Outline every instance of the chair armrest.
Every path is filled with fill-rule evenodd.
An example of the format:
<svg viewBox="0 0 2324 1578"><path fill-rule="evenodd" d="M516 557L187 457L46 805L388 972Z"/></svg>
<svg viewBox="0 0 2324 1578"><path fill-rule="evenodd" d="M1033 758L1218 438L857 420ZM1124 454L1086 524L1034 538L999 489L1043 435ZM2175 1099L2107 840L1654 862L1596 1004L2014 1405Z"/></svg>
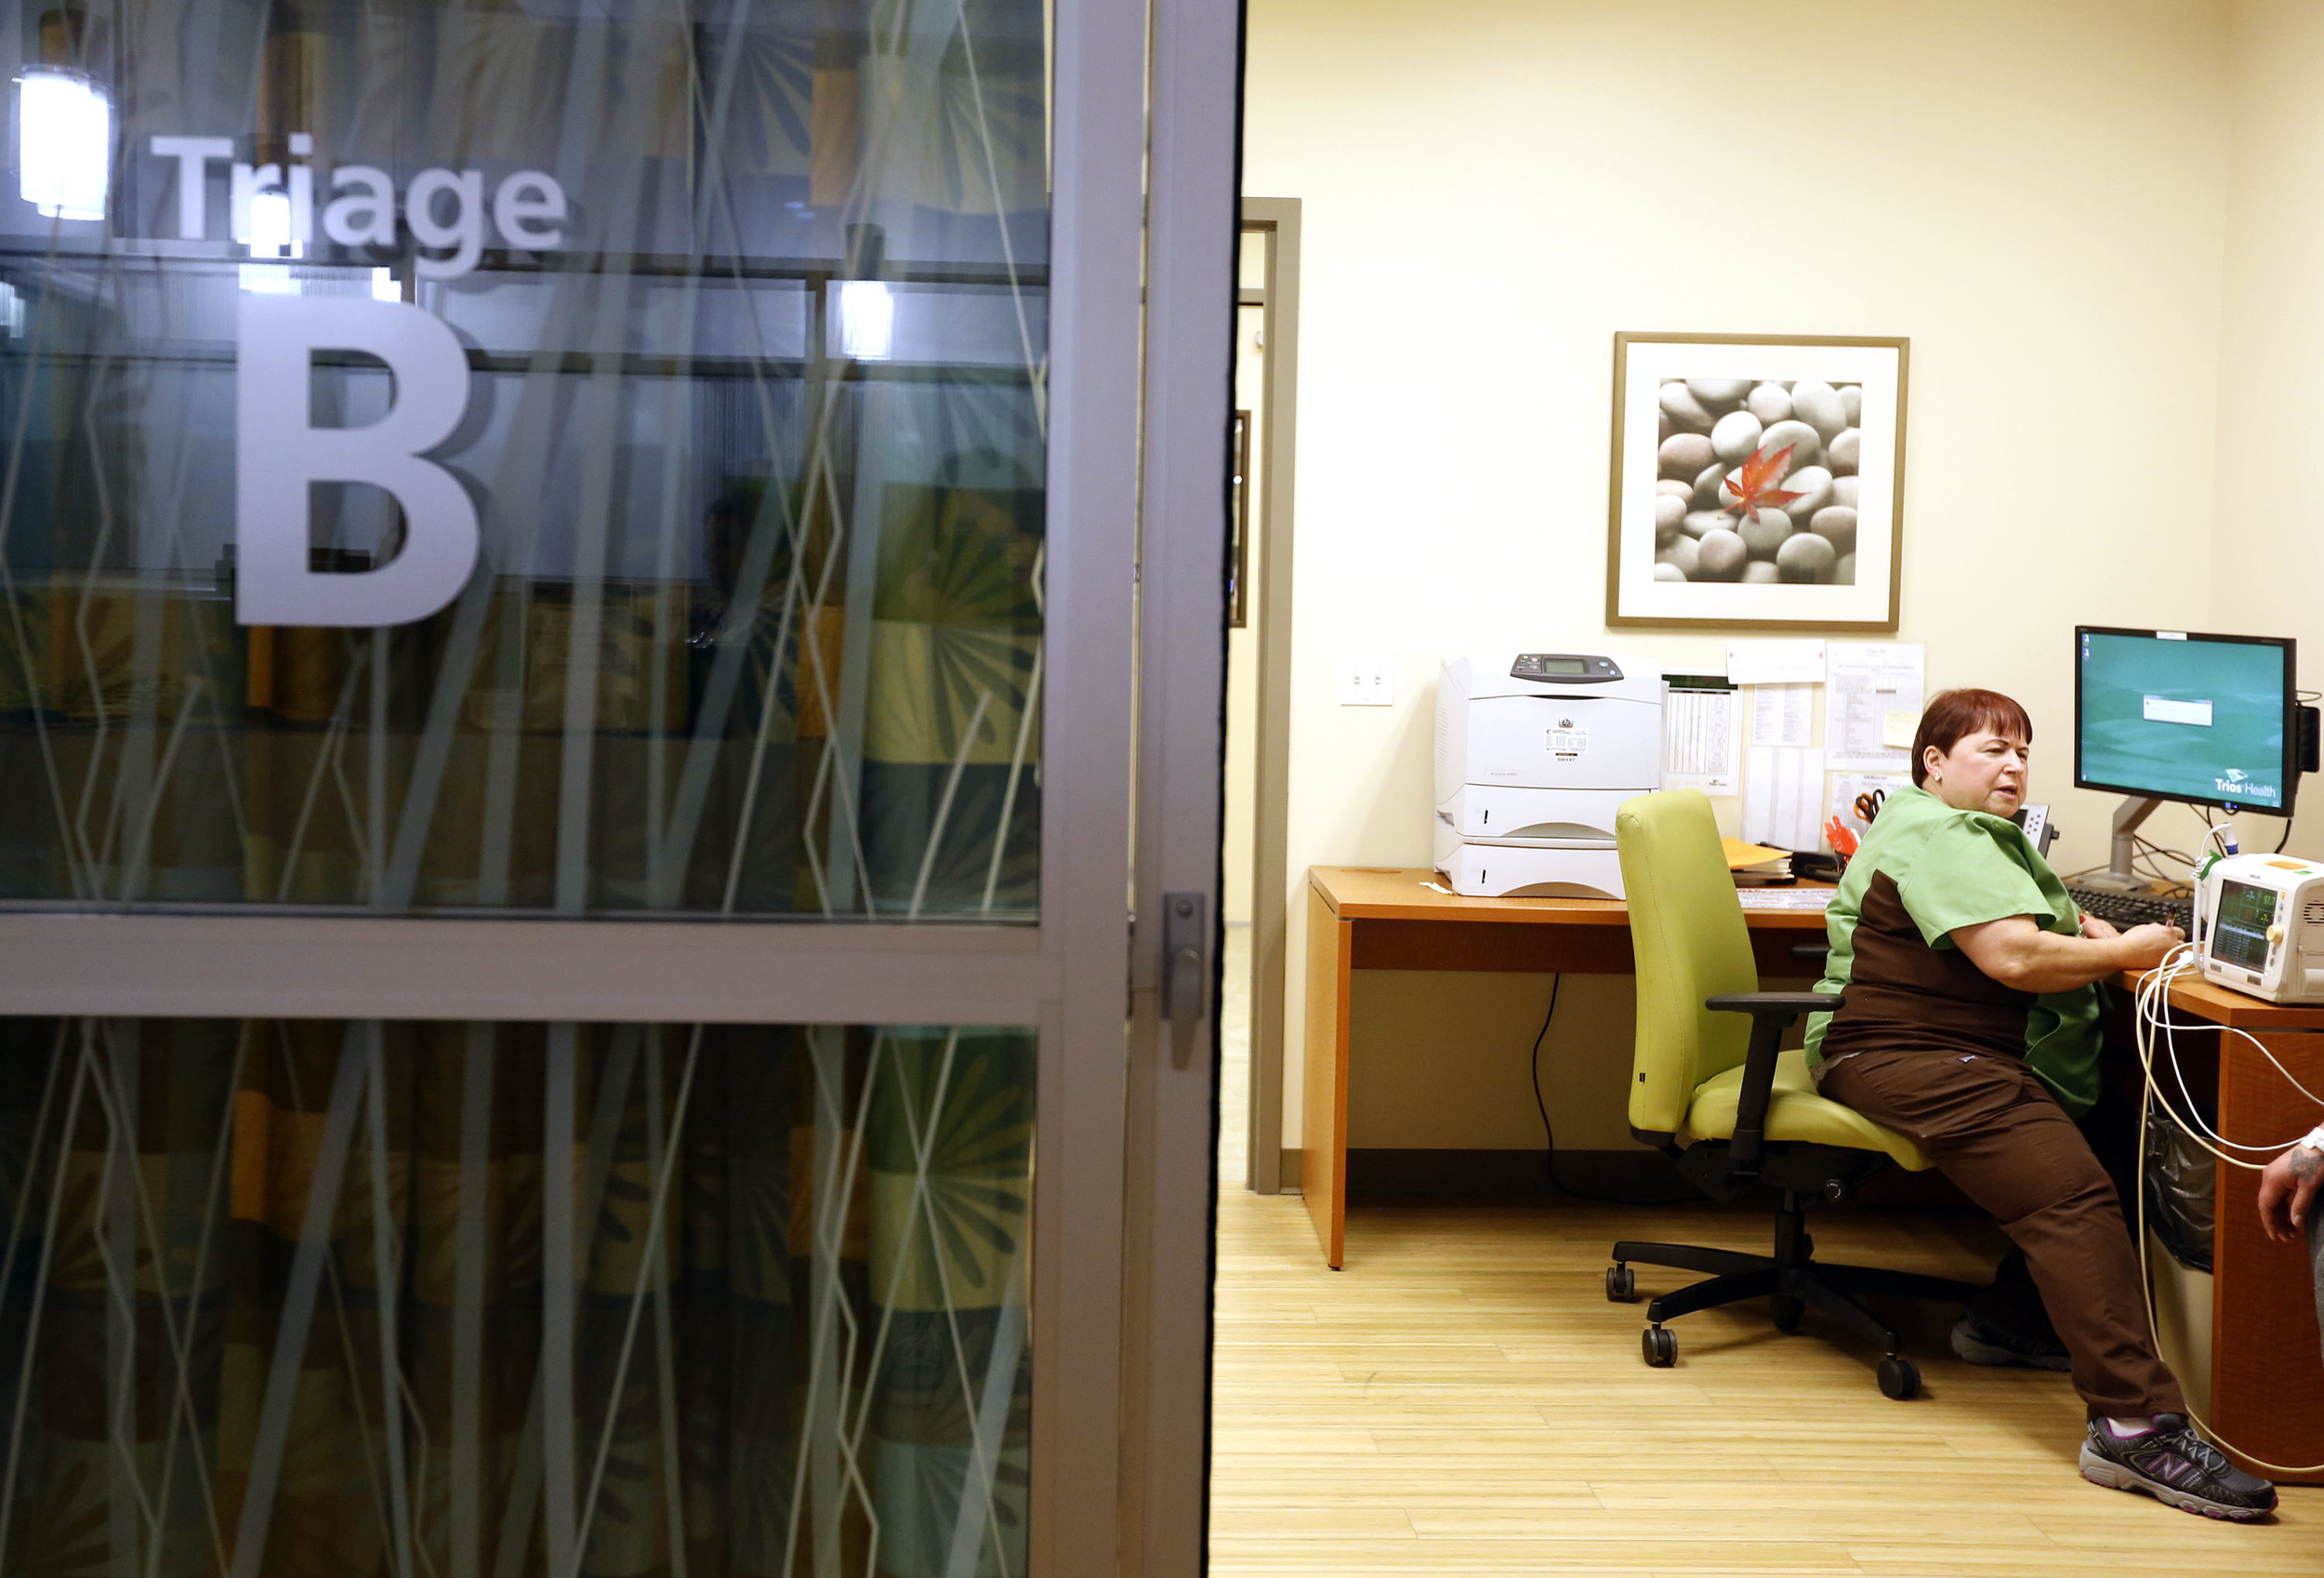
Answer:
<svg viewBox="0 0 2324 1578"><path fill-rule="evenodd" d="M1792 957L1803 960L1821 960L1829 958L1830 946L1827 939L1794 944L1789 950Z"/></svg>
<svg viewBox="0 0 2324 1578"><path fill-rule="evenodd" d="M1816 992L1758 992L1712 996L1705 1000L1705 1006L1714 1011L1749 1013L1754 1017L1738 1098L1736 1120L1727 1156L1738 1182L1749 1182L1758 1174L1763 1150L1765 1117L1772 1098L1772 1085L1783 1030L1802 1013L1836 1011L1843 1001L1840 995Z"/></svg>
<svg viewBox="0 0 2324 1578"><path fill-rule="evenodd" d="M1762 992L1718 995L1705 999L1705 1006L1713 1010L1748 1013L1756 1018L1773 1015L1787 1021L1804 1013L1837 1011L1843 1001L1839 994L1812 992Z"/></svg>

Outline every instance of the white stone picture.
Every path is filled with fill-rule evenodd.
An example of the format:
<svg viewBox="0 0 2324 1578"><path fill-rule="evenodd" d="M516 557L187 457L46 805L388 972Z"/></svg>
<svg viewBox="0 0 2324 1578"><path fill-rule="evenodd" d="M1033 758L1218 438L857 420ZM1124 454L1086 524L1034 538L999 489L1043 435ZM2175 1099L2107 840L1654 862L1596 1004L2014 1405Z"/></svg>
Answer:
<svg viewBox="0 0 2324 1578"><path fill-rule="evenodd" d="M1754 624L1801 628L1893 629L1906 342L1902 341L1618 335L1608 619L1612 624Z"/></svg>
<svg viewBox="0 0 2324 1578"><path fill-rule="evenodd" d="M1655 579L1665 582L1725 581L1854 585L1862 387L1851 382L1697 378L1659 381Z"/></svg>

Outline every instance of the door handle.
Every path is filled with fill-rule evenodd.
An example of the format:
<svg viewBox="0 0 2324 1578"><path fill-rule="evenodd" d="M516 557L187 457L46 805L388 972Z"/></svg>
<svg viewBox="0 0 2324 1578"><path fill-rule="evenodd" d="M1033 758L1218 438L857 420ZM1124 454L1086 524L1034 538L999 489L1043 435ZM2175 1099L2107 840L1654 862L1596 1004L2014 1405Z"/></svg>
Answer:
<svg viewBox="0 0 2324 1578"><path fill-rule="evenodd" d="M1163 943L1161 1012L1171 1031L1173 1064L1185 1067L1191 1056L1194 1030L1204 1015L1207 1003L1208 933L1205 894L1182 892L1163 895L1165 918Z"/></svg>

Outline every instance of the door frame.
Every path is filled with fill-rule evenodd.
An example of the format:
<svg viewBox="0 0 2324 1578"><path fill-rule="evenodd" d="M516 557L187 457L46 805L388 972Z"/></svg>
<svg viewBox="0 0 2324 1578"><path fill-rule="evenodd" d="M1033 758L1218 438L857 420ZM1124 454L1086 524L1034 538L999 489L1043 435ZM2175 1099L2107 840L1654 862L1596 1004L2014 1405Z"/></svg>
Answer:
<svg viewBox="0 0 2324 1578"><path fill-rule="evenodd" d="M1217 1190L1217 1078L1227 599L1242 39L1240 7L1223 0L1158 0L1154 11L1145 385L1138 618L1136 830L1124 1237L1123 1578L1195 1578L1207 1569L1212 1294ZM1194 922L1203 953L1197 975L1180 968Z"/></svg>
<svg viewBox="0 0 2324 1578"><path fill-rule="evenodd" d="M1288 839L1296 441L1301 201L1295 198L1244 197L1241 203L1241 231L1269 233L1263 284L1236 291L1237 304L1262 308L1264 389L1261 431L1262 511L1254 584L1260 626L1253 762L1252 934L1246 1000L1249 1006L1247 1187L1270 1195L1299 1187L1297 1177L1286 1178L1283 1118L1289 888Z"/></svg>

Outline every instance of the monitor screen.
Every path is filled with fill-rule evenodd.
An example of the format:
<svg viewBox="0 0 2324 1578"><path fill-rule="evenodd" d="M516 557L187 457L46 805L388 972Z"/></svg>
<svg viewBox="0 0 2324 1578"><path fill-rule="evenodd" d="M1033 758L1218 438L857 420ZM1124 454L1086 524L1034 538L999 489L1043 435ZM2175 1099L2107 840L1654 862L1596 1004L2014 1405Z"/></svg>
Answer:
<svg viewBox="0 0 2324 1578"><path fill-rule="evenodd" d="M2293 642L2288 639L2192 634L2077 627L2076 786L2147 797L2289 814L2296 786Z"/></svg>

